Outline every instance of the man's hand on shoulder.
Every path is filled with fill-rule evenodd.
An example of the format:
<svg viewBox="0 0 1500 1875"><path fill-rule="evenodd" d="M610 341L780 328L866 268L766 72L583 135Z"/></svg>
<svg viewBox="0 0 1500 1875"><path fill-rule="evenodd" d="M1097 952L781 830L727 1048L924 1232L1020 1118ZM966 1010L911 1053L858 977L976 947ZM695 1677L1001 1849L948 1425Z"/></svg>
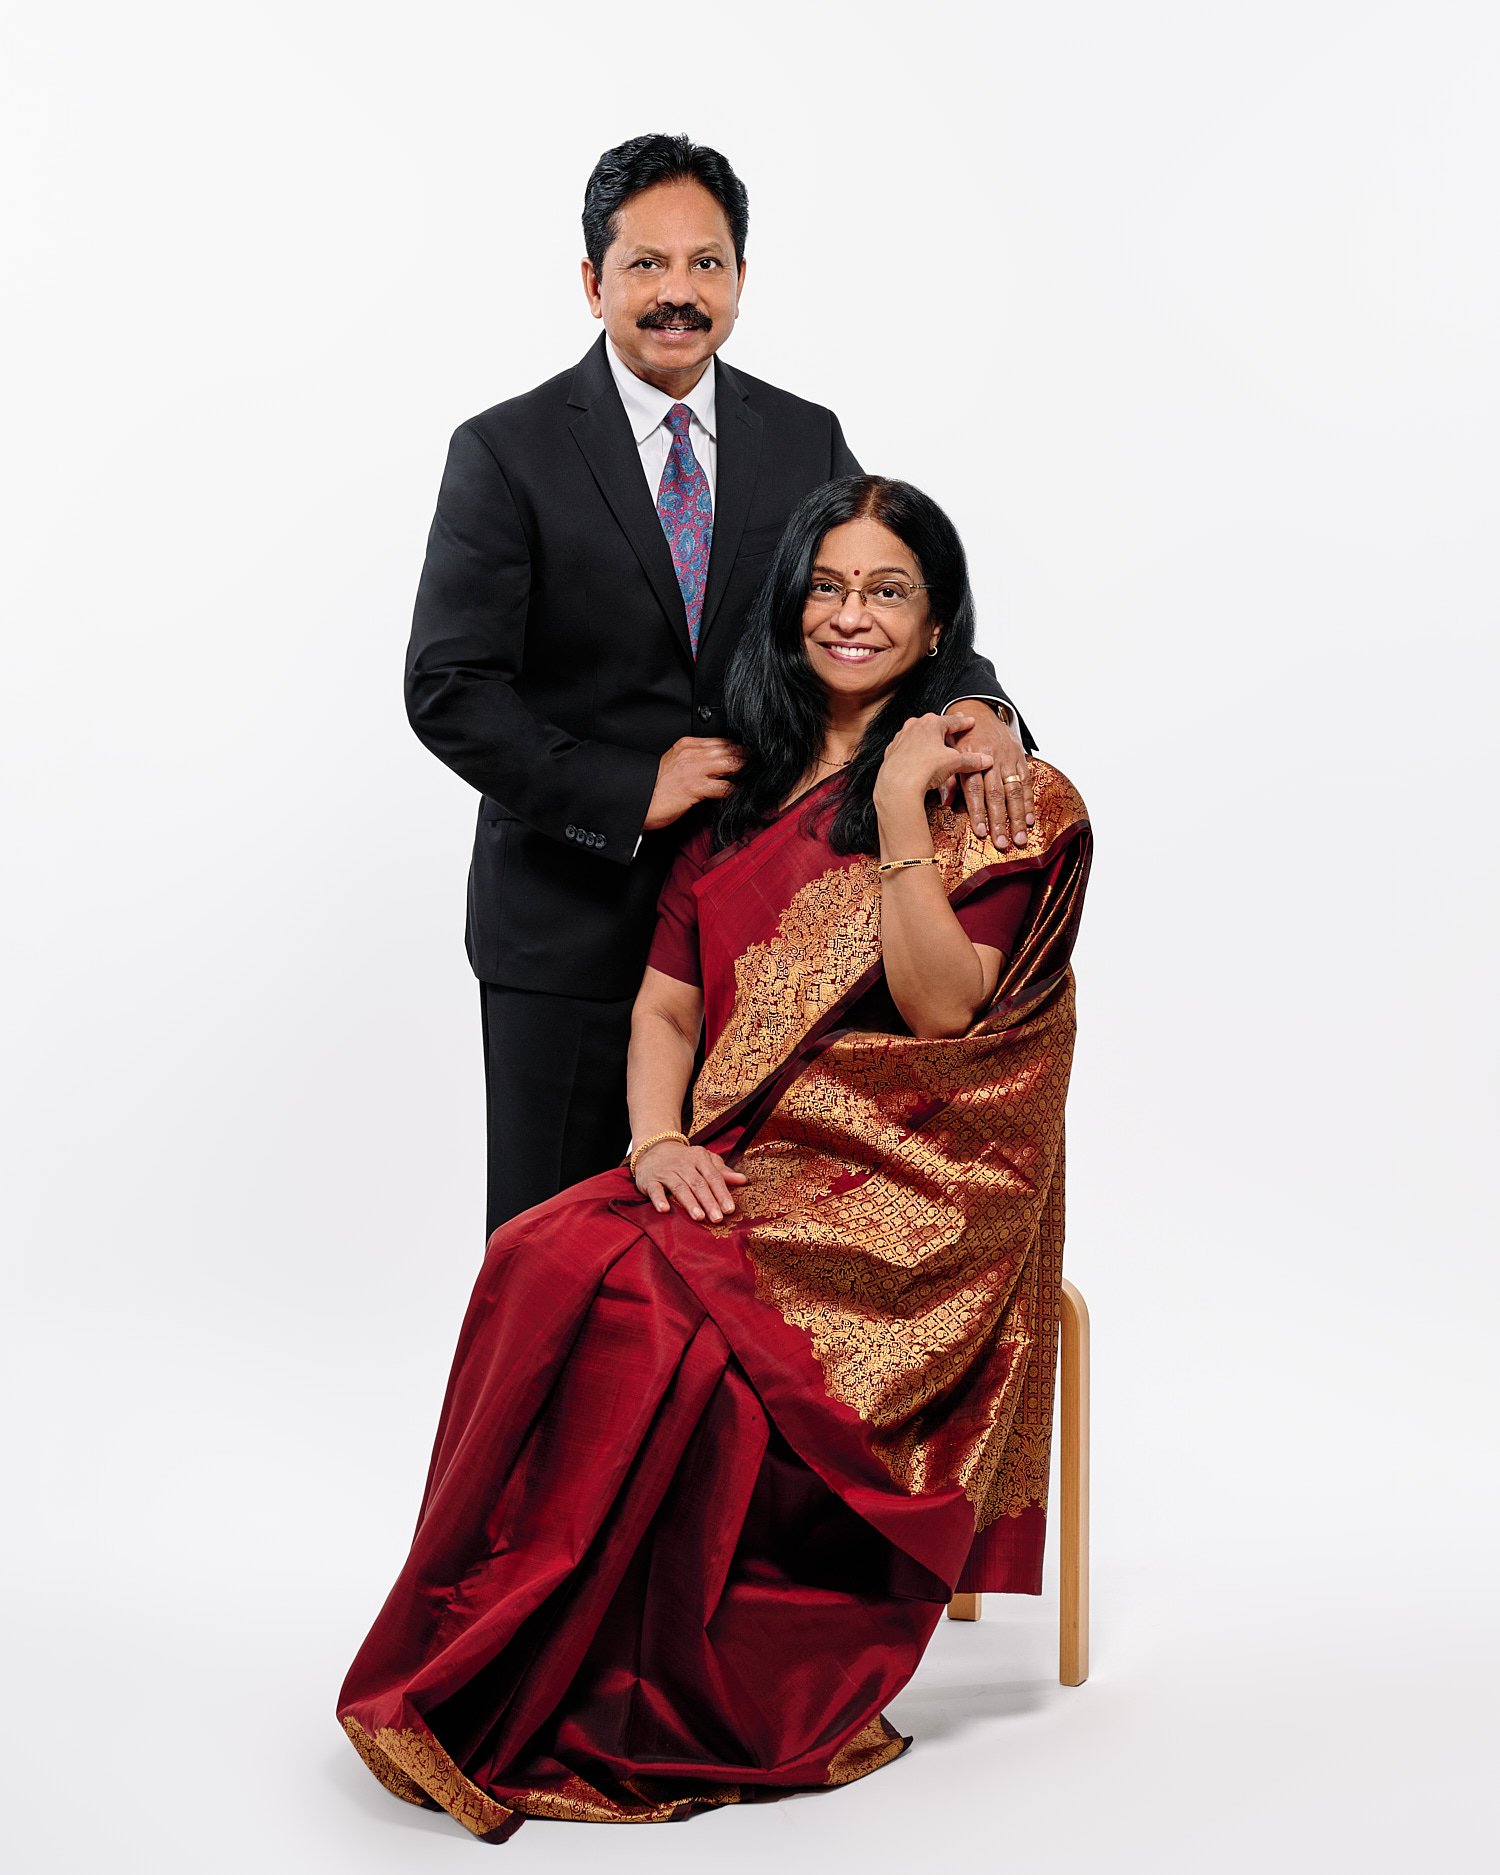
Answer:
<svg viewBox="0 0 1500 1875"><path fill-rule="evenodd" d="M974 719L973 726L954 739L954 748L991 755L991 765L983 772L961 776L962 791L974 831L982 838L988 835L998 847L1025 846L1035 819L1029 764L1016 725L982 699L959 699L948 707ZM941 793L945 806L952 800L955 783L949 783Z"/></svg>
<svg viewBox="0 0 1500 1875"><path fill-rule="evenodd" d="M644 822L645 831L655 831L675 822L699 801L727 797L743 758L737 744L722 738L683 737L670 746L660 760L656 782Z"/></svg>

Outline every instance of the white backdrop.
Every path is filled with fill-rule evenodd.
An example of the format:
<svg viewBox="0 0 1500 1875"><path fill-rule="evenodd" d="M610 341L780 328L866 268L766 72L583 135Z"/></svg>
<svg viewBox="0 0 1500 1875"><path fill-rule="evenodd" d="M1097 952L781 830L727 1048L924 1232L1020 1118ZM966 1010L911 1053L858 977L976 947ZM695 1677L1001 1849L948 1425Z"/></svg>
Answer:
<svg viewBox="0 0 1500 1875"><path fill-rule="evenodd" d="M1079 963L1082 1026L1071 1110L1069 1266L1095 1327L1095 1673L1079 1691L1054 1684L1052 1599L992 1599L979 1629L945 1627L895 1714L918 1747L866 1785L662 1831L529 1826L506 1853L556 1868L819 1867L840 1851L871 1869L978 1865L1061 1871L1439 1866L1464 1855L1493 1667L1494 1463L1479 1434L1497 1299L1486 1157L1493 1129L1492 774L1500 277L1493 226L1500 27L1482 4L842 5L656 10L312 3L197 5L16 8L5 27L8 228L4 717L8 1424L7 1830L17 1870L455 1869L482 1852L451 1824L386 1798L335 1729L336 1687L405 1551L456 1329L481 1250L482 1104L477 998L460 943L472 796L410 736L399 697L404 634L447 436L459 420L568 366L596 336L577 283L581 187L599 150L642 129L685 130L727 152L751 190L750 275L729 361L835 408L865 464L921 482L955 513L974 558L984 648L1094 810L1099 849Z"/></svg>

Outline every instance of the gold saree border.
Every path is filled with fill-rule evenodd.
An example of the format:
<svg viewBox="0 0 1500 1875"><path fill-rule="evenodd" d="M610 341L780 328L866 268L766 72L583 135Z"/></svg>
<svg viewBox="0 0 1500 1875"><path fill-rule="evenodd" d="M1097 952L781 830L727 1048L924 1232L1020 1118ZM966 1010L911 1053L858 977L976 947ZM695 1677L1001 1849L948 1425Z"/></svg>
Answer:
<svg viewBox="0 0 1500 1875"><path fill-rule="evenodd" d="M404 1801L422 1806L429 1799L478 1837L485 1837L514 1823L514 1810L496 1801L467 1778L429 1732L416 1728L381 1727L372 1735L352 1717L344 1717L342 1725L361 1758L382 1785Z"/></svg>
<svg viewBox="0 0 1500 1875"><path fill-rule="evenodd" d="M827 1787L838 1787L854 1781L880 1768L902 1754L911 1742L911 1738L898 1732L882 1714L878 1713L835 1754L824 1782Z"/></svg>
<svg viewBox="0 0 1500 1875"><path fill-rule="evenodd" d="M558 1788L517 1790L505 1804L489 1796L467 1777L427 1730L414 1727L380 1727L373 1735L350 1715L340 1723L363 1762L386 1791L415 1806L444 1809L475 1836L483 1838L514 1829L522 1817L597 1823L659 1823L682 1819L696 1811L777 1796L810 1787L803 1785L774 1786L706 1785L700 1790L667 1795L666 1780L646 1777L622 1779L620 1787L639 1803L633 1809L614 1803L580 1777L568 1777ZM826 1788L841 1786L868 1775L900 1755L912 1742L878 1713L833 1754L822 1782Z"/></svg>

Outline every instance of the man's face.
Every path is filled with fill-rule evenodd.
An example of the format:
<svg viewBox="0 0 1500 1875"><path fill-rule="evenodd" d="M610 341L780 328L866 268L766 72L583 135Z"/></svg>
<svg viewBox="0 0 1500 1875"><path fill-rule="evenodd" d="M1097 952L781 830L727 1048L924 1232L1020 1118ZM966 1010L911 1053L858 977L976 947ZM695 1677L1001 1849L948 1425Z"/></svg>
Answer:
<svg viewBox="0 0 1500 1875"><path fill-rule="evenodd" d="M597 272L589 260L582 261L583 284L593 314L601 318L618 353L637 375L673 396L690 390L735 323L745 266L736 266L732 234L724 211L711 193L695 180L681 180L655 185L627 199L617 215L618 232Z"/></svg>

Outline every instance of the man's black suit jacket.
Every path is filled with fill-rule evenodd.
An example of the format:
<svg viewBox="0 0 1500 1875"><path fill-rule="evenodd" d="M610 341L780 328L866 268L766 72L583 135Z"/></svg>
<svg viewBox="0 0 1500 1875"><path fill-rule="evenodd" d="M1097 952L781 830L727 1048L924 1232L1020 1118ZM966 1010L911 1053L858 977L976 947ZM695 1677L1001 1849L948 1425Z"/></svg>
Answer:
<svg viewBox="0 0 1500 1875"><path fill-rule="evenodd" d="M679 736L724 734L723 679L753 597L792 508L828 478L860 471L832 412L715 362L717 449L714 527L697 662L693 661L683 597L601 337L576 367L463 423L452 437L417 597L405 679L409 719L421 741L482 794L469 885L466 949L479 979L521 989L613 1000L634 994L644 966L661 882L677 842L673 829L639 838L662 754ZM976 659L965 694L1003 696L988 660Z"/></svg>

